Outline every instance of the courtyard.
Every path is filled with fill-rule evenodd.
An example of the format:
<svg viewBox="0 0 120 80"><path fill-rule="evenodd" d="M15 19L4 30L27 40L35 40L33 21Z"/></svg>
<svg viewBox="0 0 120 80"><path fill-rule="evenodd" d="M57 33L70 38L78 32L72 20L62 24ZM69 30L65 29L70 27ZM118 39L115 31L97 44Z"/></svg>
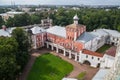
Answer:
<svg viewBox="0 0 120 80"><path fill-rule="evenodd" d="M104 45L97 50L96 52L104 54L106 50L107 50L111 47L113 46L106 44Z"/></svg>
<svg viewBox="0 0 120 80"><path fill-rule="evenodd" d="M72 59L70 59L67 57L63 56L63 54L59 53L57 53L48 49L44 48L39 50L33 51L31 53L31 57L29 61L21 75L20 75L18 80L47 80L45 79L49 80L58 80L64 77L71 78L77 78L81 72L86 72L86 75L84 76L84 80L89 80L87 79L91 80L95 74L96 74L99 69L100 68L93 68L88 65L84 64L81 64L77 62ZM46 59L45 57L46 55L46 57L50 56L49 55L45 53L51 53L52 54L51 58L54 58L52 57L53 55L55 59L53 60L49 58ZM73 70L70 69L70 68L64 71L64 69L66 69L70 64L70 67L72 63L73 67ZM46 62L44 62L40 61L41 56L43 56L42 58L43 59L45 59L45 60L42 60ZM53 79L51 75L55 75L53 76L57 77ZM57 73L56 71L62 71L61 75L60 73L59 72ZM57 61L53 61L56 60L57 57L58 58ZM57 62L62 60L62 63L61 62L60 61L59 63ZM49 62L49 60L52 61L54 62ZM42 77L41 76L41 75L45 75ZM44 56L42 55L46 54L45 55L45 56ZM43 79L39 79L42 78L45 78ZM68 66L65 65L68 64ZM46 67L47 69L47 70L45 69ZM39 71L43 70L42 71L42 72ZM55 72L55 73L53 72L54 70ZM60 75L56 75L59 74L60 74ZM61 64L62 64L63 64L62 66ZM60 64L61 66L59 66ZM49 78L51 79L48 79ZM59 79L56 79L57 78Z"/></svg>
<svg viewBox="0 0 120 80"><path fill-rule="evenodd" d="M66 74L69 74L73 69L73 68L72 64L69 63L65 61L60 58L58 58L58 57L48 53L47 53L43 55L38 57L37 59L36 57L35 63L34 63L32 68L28 76L27 80L60 80L64 77L68 75Z"/></svg>

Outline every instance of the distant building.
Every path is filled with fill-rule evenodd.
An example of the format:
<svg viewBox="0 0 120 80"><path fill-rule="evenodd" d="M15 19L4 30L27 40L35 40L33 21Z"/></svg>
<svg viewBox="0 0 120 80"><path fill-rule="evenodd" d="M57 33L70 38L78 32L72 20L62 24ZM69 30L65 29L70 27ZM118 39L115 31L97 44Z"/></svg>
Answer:
<svg viewBox="0 0 120 80"><path fill-rule="evenodd" d="M24 8L26 7L20 9L25 12L29 12L31 8Z"/></svg>
<svg viewBox="0 0 120 80"><path fill-rule="evenodd" d="M5 13L0 14L0 17L1 15L5 22L9 17L13 17L12 18L16 15L19 14L23 14L25 12L18 12L14 11L10 11Z"/></svg>
<svg viewBox="0 0 120 80"><path fill-rule="evenodd" d="M45 28L47 28L52 27L52 23L53 23L52 19L49 18L49 17L46 19L42 19L41 22L41 26Z"/></svg>
<svg viewBox="0 0 120 80"><path fill-rule="evenodd" d="M0 36L9 37L11 37L12 30L16 28L15 27L11 28L6 28L5 24L4 26L3 24L2 29L0 29Z"/></svg>
<svg viewBox="0 0 120 80"><path fill-rule="evenodd" d="M30 29L32 32L32 40L33 44L32 42L32 47L36 49L37 48L43 47L46 40L46 34L44 29L37 26L34 27Z"/></svg>
<svg viewBox="0 0 120 80"><path fill-rule="evenodd" d="M79 10L81 8L77 7L73 7L72 9L75 10Z"/></svg>

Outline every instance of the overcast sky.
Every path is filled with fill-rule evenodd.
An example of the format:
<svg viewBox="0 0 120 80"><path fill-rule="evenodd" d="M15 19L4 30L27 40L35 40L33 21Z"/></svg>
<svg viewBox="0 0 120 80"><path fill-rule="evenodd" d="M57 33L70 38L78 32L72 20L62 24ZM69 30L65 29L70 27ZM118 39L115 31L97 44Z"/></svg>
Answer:
<svg viewBox="0 0 120 80"><path fill-rule="evenodd" d="M11 5L11 1L14 2L16 3L14 4L24 4L22 5L27 4L31 4L35 5L42 4L47 4L60 5L74 5L72 4L77 5L81 4L90 5L120 5L120 0L0 0L0 5Z"/></svg>

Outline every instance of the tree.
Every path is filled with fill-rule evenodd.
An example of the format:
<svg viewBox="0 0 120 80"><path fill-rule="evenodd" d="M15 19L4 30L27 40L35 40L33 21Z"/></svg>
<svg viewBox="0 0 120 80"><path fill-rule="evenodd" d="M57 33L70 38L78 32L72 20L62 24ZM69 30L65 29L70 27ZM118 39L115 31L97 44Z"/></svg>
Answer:
<svg viewBox="0 0 120 80"><path fill-rule="evenodd" d="M14 18L9 17L6 23L6 26L9 27L14 27L15 22L14 24Z"/></svg>
<svg viewBox="0 0 120 80"><path fill-rule="evenodd" d="M120 24L117 28L120 33Z"/></svg>
<svg viewBox="0 0 120 80"><path fill-rule="evenodd" d="M10 9L6 8L0 8L0 14L3 13L10 11Z"/></svg>
<svg viewBox="0 0 120 80"><path fill-rule="evenodd" d="M34 14L30 15L26 13L25 14L15 15L15 16L12 21L11 18L9 21L9 18L7 23L6 21L7 26L13 25L14 23L14 26L24 26L32 24L39 24L41 19L46 19L44 18L51 17L49 18L53 19L53 25L58 25L65 26L73 23L73 18L76 13L79 17L79 23L82 24L86 25L86 27L87 31L91 31L95 29L101 28L102 26L102 28L113 29L118 30L118 29L117 25L118 27L120 24L120 10L118 9L112 9L108 11L107 11L104 9L95 9L89 8L91 9L86 8L82 9L82 7L80 10L66 9L60 7L57 11L53 10L47 11L37 12Z"/></svg>
<svg viewBox="0 0 120 80"><path fill-rule="evenodd" d="M40 19L39 16L38 16L34 14L30 16L32 17L31 18L30 21L31 19L31 24L39 24L40 23Z"/></svg>
<svg viewBox="0 0 120 80"><path fill-rule="evenodd" d="M30 10L30 12L35 12L35 7L32 7Z"/></svg>
<svg viewBox="0 0 120 80"><path fill-rule="evenodd" d="M16 59L19 66L20 64L21 70L22 70L27 62L29 57L28 50L30 46L28 39L27 34L22 28L17 28L13 30L12 33L12 37L15 38L16 42L17 40L18 46L18 52L16 54Z"/></svg>
<svg viewBox="0 0 120 80"><path fill-rule="evenodd" d="M18 44L17 43L15 39L6 37L0 37L0 80L14 80L15 78L16 73L15 75L15 73L17 69L17 66L15 52L16 54Z"/></svg>
<svg viewBox="0 0 120 80"><path fill-rule="evenodd" d="M4 21L0 15L0 29L1 27L4 23Z"/></svg>
<svg viewBox="0 0 120 80"><path fill-rule="evenodd" d="M17 26L25 26L30 24L30 15L26 13L24 14L18 14L14 16L14 25Z"/></svg>

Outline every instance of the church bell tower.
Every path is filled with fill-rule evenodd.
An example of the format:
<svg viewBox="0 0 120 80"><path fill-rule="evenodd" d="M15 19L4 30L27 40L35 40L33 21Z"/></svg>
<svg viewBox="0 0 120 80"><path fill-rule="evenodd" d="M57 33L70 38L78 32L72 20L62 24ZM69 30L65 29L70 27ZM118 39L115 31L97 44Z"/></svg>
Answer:
<svg viewBox="0 0 120 80"><path fill-rule="evenodd" d="M68 25L67 27L66 25L66 35L67 39L74 41L77 40L77 39L80 35L86 31L86 26L82 25L81 26L78 22L79 18L78 19L77 13L73 18L73 24Z"/></svg>

